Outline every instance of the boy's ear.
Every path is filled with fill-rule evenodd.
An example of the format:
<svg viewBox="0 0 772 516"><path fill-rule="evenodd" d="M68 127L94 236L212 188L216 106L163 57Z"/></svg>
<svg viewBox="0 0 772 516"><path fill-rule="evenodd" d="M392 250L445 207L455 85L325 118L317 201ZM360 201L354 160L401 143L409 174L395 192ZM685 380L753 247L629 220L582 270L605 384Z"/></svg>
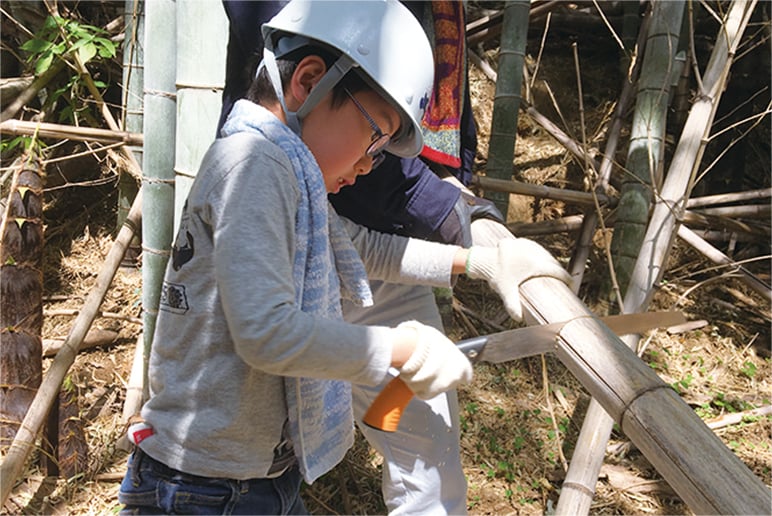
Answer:
<svg viewBox="0 0 772 516"><path fill-rule="evenodd" d="M292 76L290 83L290 89L293 96L301 103L306 99L312 89L327 72L327 68L324 61L321 57L314 55L310 55L303 58L298 64Z"/></svg>

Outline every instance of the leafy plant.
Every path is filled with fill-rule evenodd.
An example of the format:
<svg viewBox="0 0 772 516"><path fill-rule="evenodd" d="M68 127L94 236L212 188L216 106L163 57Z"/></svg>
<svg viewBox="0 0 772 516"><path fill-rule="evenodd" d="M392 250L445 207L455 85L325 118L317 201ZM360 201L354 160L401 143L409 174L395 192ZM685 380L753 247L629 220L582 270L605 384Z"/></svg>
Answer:
<svg viewBox="0 0 772 516"><path fill-rule="evenodd" d="M107 37L108 33L102 29L70 19L48 16L40 30L20 47L29 54L27 62L33 65L36 75L41 75L50 69L56 59L66 59L76 55L83 65L94 60L111 58L116 55L117 45ZM84 79L77 73L73 73L62 86L49 89L45 105L54 106L59 99L63 99L67 105L57 110L59 122L76 121L79 115L86 113L90 105L81 101ZM106 88L107 84L96 79L93 84L98 88Z"/></svg>
<svg viewBox="0 0 772 516"><path fill-rule="evenodd" d="M30 54L27 62L34 63L35 75L40 75L49 69L55 57L60 57L70 52L76 52L83 65L98 55L102 58L111 58L115 56L117 45L106 37L107 33L103 29L60 17L48 16L45 20L42 28L34 36L20 47Z"/></svg>

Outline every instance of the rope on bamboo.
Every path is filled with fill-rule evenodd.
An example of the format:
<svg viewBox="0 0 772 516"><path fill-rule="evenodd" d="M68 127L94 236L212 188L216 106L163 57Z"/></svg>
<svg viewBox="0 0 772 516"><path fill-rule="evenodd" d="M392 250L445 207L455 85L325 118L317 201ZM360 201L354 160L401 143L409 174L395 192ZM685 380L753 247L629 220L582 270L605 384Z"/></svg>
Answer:
<svg viewBox="0 0 772 516"><path fill-rule="evenodd" d="M153 96L157 97L166 98L176 101L176 97L177 97L176 93L153 89L144 89L143 91L145 95Z"/></svg>

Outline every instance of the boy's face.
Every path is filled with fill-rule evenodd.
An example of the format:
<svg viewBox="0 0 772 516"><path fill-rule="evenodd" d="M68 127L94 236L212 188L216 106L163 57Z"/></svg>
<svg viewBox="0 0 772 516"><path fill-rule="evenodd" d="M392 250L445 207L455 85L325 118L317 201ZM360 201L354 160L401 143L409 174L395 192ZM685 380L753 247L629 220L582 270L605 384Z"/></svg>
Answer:
<svg viewBox="0 0 772 516"><path fill-rule="evenodd" d="M313 154L320 167L328 193L337 193L342 187L354 184L357 176L369 173L374 159L366 154L377 134L362 111L367 113L380 131L384 134L393 135L399 128L400 120L397 111L377 94L372 91L362 91L353 94L359 106L348 97L341 106L332 107L331 103L332 93L305 117L302 127L302 138Z"/></svg>

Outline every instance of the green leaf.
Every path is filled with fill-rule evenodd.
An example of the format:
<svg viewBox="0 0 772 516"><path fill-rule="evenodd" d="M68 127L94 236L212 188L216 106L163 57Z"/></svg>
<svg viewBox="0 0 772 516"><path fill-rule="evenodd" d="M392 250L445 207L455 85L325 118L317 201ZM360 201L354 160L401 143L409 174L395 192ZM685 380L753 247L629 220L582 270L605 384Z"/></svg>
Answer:
<svg viewBox="0 0 772 516"><path fill-rule="evenodd" d="M107 58L113 58L116 54L116 44L108 39L99 37L95 38L95 42L99 44L99 53L100 57Z"/></svg>
<svg viewBox="0 0 772 516"><path fill-rule="evenodd" d="M78 54L81 60L81 62L85 64L89 61L96 55L97 51L96 44L95 46L92 42L88 42L82 46L78 49Z"/></svg>
<svg viewBox="0 0 772 516"><path fill-rule="evenodd" d="M54 56L52 52L48 51L35 63L35 74L40 75L47 71L50 66Z"/></svg>
<svg viewBox="0 0 772 516"><path fill-rule="evenodd" d="M53 45L49 41L37 38L32 38L34 39L29 40L22 44L20 48L24 50L33 54L38 54L48 49Z"/></svg>

